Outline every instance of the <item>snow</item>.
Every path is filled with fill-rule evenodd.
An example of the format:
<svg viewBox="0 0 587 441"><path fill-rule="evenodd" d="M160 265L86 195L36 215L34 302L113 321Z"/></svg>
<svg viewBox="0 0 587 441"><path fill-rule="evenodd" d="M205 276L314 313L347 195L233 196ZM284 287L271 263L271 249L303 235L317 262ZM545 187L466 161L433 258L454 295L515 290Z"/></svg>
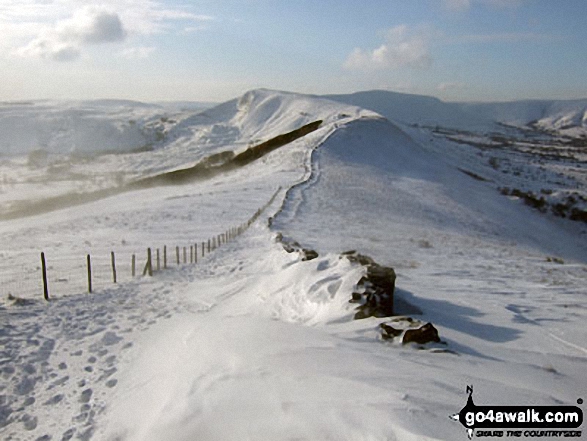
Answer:
<svg viewBox="0 0 587 441"><path fill-rule="evenodd" d="M326 98L372 110L394 121L402 123L478 131L499 131L499 127L496 123L525 127L534 125L541 130L574 137L587 136L586 116L587 110L587 99L575 100L532 100L490 103L468 103L446 102L432 97L379 90L374 90L344 95L327 95Z"/></svg>
<svg viewBox="0 0 587 441"><path fill-rule="evenodd" d="M496 190L507 193L525 194L530 205L537 205L540 210L564 217L578 219L587 218L586 166L587 162L585 120L586 100L551 101L537 100L497 103L446 103L434 98L381 91L370 91L346 95L328 96L337 101L365 107L379 113L395 123L421 145L444 156L449 156L454 164L459 164L462 172L491 183Z"/></svg>
<svg viewBox="0 0 587 441"><path fill-rule="evenodd" d="M328 440L452 440L466 437L463 427L448 418L466 404L465 386L474 384L477 404L538 405L574 404L585 388L587 243L580 224L538 212L498 193L493 182L475 180L460 168L485 173L484 159L455 143L422 127L412 127L352 105L291 93L257 90L203 112L186 109L170 115L148 106L122 111L126 103L105 103L95 119L110 125L134 112L146 115L138 126L166 133L148 152L105 154L98 150L85 165L71 165L104 177L116 167L133 179L186 167L223 150L236 152L318 119L325 121L318 130L246 166L187 184L138 190L129 188L36 215L0 221L2 248L0 327L0 438L15 440L91 439L100 440L285 439ZM377 325L400 318L352 320L355 305L347 302L365 270L339 254L352 248L397 271L396 303L409 315L419 308L418 320L433 322L445 343L422 348L382 341ZM244 222L276 195L273 201L246 232L190 265L172 263L153 277L130 277L130 255L136 253L142 270L146 248L191 246ZM42 199L35 191L47 186L49 194L67 194L73 187L86 194L113 187L112 181L96 182L82 190L75 184L59 188L49 177L50 164L32 168L24 163L15 176L36 188L20 193L20 185L3 186L3 201ZM287 253L276 239L279 232L319 252L319 258L303 262L297 253ZM51 302L41 300L39 251L43 250L48 258ZM90 252L97 263L94 294L85 294L85 254ZM109 282L109 251L115 251L120 264L118 285ZM16 155L2 171L7 174L23 158ZM69 104L53 104L49 114L69 110ZM7 300L8 291L21 300Z"/></svg>

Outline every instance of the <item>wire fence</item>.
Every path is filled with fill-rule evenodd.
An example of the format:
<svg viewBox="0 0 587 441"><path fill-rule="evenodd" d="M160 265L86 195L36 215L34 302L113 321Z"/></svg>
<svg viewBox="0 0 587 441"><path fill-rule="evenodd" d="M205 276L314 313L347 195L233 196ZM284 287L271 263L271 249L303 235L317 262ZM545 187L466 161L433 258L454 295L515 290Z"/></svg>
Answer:
<svg viewBox="0 0 587 441"><path fill-rule="evenodd" d="M159 272L187 265L196 265L208 255L245 232L259 217L268 206L272 204L281 189L280 187L265 205L260 208L245 222L204 240L195 240L169 246L165 244L155 247L145 246L141 252L134 252L128 249L90 254L50 253L41 252L36 264L31 263L24 265L17 271L8 268L0 269L0 287L3 292L8 292L8 299L25 298L37 298L41 296L46 300L83 293L90 293L119 284L127 283L138 277L155 275Z"/></svg>

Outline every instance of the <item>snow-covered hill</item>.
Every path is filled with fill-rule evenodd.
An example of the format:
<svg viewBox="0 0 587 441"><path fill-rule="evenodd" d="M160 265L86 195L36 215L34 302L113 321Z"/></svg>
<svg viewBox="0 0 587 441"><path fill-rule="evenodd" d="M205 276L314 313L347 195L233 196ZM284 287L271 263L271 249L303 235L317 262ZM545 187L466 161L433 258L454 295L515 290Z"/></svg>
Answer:
<svg viewBox="0 0 587 441"><path fill-rule="evenodd" d="M466 385L474 384L477 403L509 405L574 405L585 387L587 240L581 224L539 212L496 192L494 182L478 179L486 169L485 159L448 137L473 136L393 122L371 110L320 98L259 89L204 112L152 113L142 126L160 133L151 151L95 155L61 168L62 180L49 178L56 163L30 165L21 157L6 158L1 172L21 181L2 184L4 208L20 198L29 204L74 191L90 193L111 188L113 171L123 173L116 191L83 203L11 220L0 220L2 305L0 309L0 438L24 440L72 439L122 441L269 439L331 440L453 440L467 437L462 426L448 418L466 404ZM133 180L189 167L219 152L238 152L314 121L323 121L319 128L243 166L182 184L138 189L126 185ZM366 269L340 253L353 249L396 271L396 312L413 316L353 320L356 304L352 303ZM146 249L196 245L243 222L270 200L271 204L244 234L192 264L176 264L152 277L130 277L131 254L136 254L142 269ZM431 321L438 330L442 343L417 345L382 339L380 323L398 327ZM39 251L47 256L52 303L41 300ZM319 253L313 261L286 251L278 239L283 236ZM87 253L95 263L94 294L85 294ZM110 283L110 251L117 252L118 285ZM111 109L105 109L103 119L114 121ZM93 179L92 185L79 189L79 183ZM6 300L8 292L21 300Z"/></svg>
<svg viewBox="0 0 587 441"><path fill-rule="evenodd" d="M347 95L329 96L329 98L375 111L398 124L415 139L428 149L450 157L453 164L459 164L462 171L477 179L487 181L504 194L517 198L543 212L587 223L587 100L563 101L524 101L501 103L445 103L435 98L382 91L369 91Z"/></svg>
<svg viewBox="0 0 587 441"><path fill-rule="evenodd" d="M57 102L47 101L12 103L0 103L0 157L5 158L35 152L49 154L85 154L111 151L122 152L141 148L150 142L150 133L142 130L144 125L164 111L162 107L129 101L102 100L83 102Z"/></svg>
<svg viewBox="0 0 587 441"><path fill-rule="evenodd" d="M104 101L86 103L38 104L5 106L4 115L0 114L0 126L5 128L0 145L0 192L0 218L11 218L64 206L74 201L92 199L124 190L126 185L142 178L192 166L213 155L224 152L240 153L251 145L257 144L316 120L323 120L326 125L372 112L324 100L317 100L294 94L281 93L277 96L270 91L258 90L246 94L239 98L204 111L186 111L174 112L162 107L130 102Z"/></svg>
<svg viewBox="0 0 587 441"><path fill-rule="evenodd" d="M572 137L587 137L587 99L573 100L535 100L489 103L467 103L445 102L432 97L378 90L343 95L328 95L324 97L335 100L375 111L392 120L407 124L438 126L451 129L463 129L468 131L497 130L496 124L504 124L539 130Z"/></svg>
<svg viewBox="0 0 587 441"><path fill-rule="evenodd" d="M373 90L344 95L326 95L325 98L372 110L393 121L405 124L414 124L430 126L440 126L450 128L458 128L490 130L494 125L492 120L483 115L478 115L473 112L466 112L461 104L443 102L437 98L419 95L407 94L389 91Z"/></svg>

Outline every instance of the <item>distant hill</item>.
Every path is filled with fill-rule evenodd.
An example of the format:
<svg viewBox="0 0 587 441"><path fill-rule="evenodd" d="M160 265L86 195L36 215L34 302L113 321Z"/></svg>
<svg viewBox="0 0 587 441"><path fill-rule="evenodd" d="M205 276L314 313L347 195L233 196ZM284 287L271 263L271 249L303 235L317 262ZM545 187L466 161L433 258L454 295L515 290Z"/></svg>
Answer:
<svg viewBox="0 0 587 441"><path fill-rule="evenodd" d="M587 136L587 99L573 100L532 100L490 103L462 103L446 102L433 97L378 90L341 95L324 95L325 98L357 106L374 111L389 119L407 124L436 125L457 129L474 130L491 130L495 123L501 123L555 132L570 136Z"/></svg>

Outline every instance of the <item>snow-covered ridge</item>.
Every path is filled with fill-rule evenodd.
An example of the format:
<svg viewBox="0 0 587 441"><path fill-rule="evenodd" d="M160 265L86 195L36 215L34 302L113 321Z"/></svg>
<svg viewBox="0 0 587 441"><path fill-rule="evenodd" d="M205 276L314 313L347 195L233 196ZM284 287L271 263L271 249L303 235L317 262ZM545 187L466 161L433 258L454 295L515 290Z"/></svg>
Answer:
<svg viewBox="0 0 587 441"><path fill-rule="evenodd" d="M464 173L488 183L504 194L520 199L529 205L543 212L583 222L587 221L587 148L587 100L532 100L497 103L446 103L436 98L383 91L369 91L346 95L329 96L333 99L370 109L379 113L398 124L425 148L439 153Z"/></svg>
<svg viewBox="0 0 587 441"><path fill-rule="evenodd" d="M497 123L538 129L572 137L587 136L587 99L573 100L530 100L507 102L483 103L467 103L445 102L432 97L377 90L343 95L326 95L327 98L373 110L392 120L404 123L471 130L479 129L494 130Z"/></svg>
<svg viewBox="0 0 587 441"><path fill-rule="evenodd" d="M136 180L194 166L215 155L228 152L237 155L251 147L320 119L327 130L338 122L375 114L356 107L291 93L262 90L249 91L241 97L203 111L177 111L160 106L122 101L103 101L87 103L65 103L43 102L26 105L19 104L5 105L0 108L0 129L5 129L0 139L0 205L6 211L23 210L29 202L42 202L48 199L62 199L72 195L78 200L80 194L109 195Z"/></svg>

